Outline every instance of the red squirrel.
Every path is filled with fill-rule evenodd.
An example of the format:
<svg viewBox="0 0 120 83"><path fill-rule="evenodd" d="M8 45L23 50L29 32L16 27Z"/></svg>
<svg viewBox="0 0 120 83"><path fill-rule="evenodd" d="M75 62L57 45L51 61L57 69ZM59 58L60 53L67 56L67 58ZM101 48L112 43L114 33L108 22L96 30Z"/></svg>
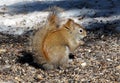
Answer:
<svg viewBox="0 0 120 83"><path fill-rule="evenodd" d="M47 70L56 68L60 66L66 66L69 59L69 53L75 52L74 51L75 49L79 47L79 46L84 44L85 43L81 40L88 34L86 34L86 30L80 25L76 23L71 19L68 19L66 23L60 26L58 26L58 20L61 18L58 18L57 14L53 13L51 14L50 14L47 20L47 22L43 28L39 29L32 38L32 47L35 53L34 58L35 56L35 61L40 64L42 64L45 69L47 69Z"/></svg>

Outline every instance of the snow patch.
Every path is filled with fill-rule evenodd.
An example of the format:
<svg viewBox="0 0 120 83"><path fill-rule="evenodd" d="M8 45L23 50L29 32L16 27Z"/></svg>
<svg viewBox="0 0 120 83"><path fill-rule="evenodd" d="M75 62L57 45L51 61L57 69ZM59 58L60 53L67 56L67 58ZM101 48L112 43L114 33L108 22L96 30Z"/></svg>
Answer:
<svg viewBox="0 0 120 83"><path fill-rule="evenodd" d="M110 24L114 24L115 22L116 27L114 28L118 31L120 31L119 27L120 23L120 5L119 0L89 0L84 0L86 1L80 0L69 1L67 0L8 0L10 1L4 0L0 0L0 32L10 34L21 35L28 31L33 29L35 28L34 26L39 23L41 24L40 27L46 22L46 19L49 13L48 11L44 11L40 10L41 8L46 9L50 7L48 6L53 6L57 5L60 7L65 8L65 11L59 14L61 19L66 20L67 18L71 18L75 20L78 23L82 25L86 28L88 29L101 28L105 26L103 25ZM79 20L80 17L84 17L83 19ZM71 4L74 6L69 5ZM73 2L75 4L72 4ZM78 3L79 1L79 5ZM64 24L64 21L63 22Z"/></svg>

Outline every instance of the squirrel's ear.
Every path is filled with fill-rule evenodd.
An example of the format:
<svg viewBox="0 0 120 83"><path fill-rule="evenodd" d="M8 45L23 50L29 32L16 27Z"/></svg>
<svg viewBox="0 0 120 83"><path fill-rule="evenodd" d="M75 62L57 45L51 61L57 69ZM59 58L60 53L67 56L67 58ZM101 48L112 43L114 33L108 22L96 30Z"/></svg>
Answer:
<svg viewBox="0 0 120 83"><path fill-rule="evenodd" d="M65 25L66 26L70 28L73 24L75 22L71 19L68 19L68 20Z"/></svg>

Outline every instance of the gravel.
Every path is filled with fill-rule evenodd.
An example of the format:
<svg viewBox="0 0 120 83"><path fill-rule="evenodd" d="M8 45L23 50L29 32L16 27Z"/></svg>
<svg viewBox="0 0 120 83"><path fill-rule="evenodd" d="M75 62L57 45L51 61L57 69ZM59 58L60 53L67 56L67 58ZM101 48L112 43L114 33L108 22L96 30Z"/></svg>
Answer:
<svg viewBox="0 0 120 83"><path fill-rule="evenodd" d="M25 51L25 49L27 46L29 42L29 36L24 35L15 37L17 36L10 35L0 34L0 83L47 83L77 83L81 82L86 83L120 83L120 33L117 33L110 31L103 29L105 30L100 30L88 31L88 35L85 39L85 45L81 46L73 53L74 57L71 58L73 59L70 59L68 66L66 69L61 68L47 71L43 70L39 65L33 62L33 60L32 53Z"/></svg>

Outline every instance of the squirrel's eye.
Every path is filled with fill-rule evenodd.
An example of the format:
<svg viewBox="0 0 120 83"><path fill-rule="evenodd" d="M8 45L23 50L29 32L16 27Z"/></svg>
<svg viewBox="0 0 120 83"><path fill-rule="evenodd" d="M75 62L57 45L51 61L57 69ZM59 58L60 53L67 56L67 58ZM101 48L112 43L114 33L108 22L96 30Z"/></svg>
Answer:
<svg viewBox="0 0 120 83"><path fill-rule="evenodd" d="M79 31L82 32L82 30Z"/></svg>

